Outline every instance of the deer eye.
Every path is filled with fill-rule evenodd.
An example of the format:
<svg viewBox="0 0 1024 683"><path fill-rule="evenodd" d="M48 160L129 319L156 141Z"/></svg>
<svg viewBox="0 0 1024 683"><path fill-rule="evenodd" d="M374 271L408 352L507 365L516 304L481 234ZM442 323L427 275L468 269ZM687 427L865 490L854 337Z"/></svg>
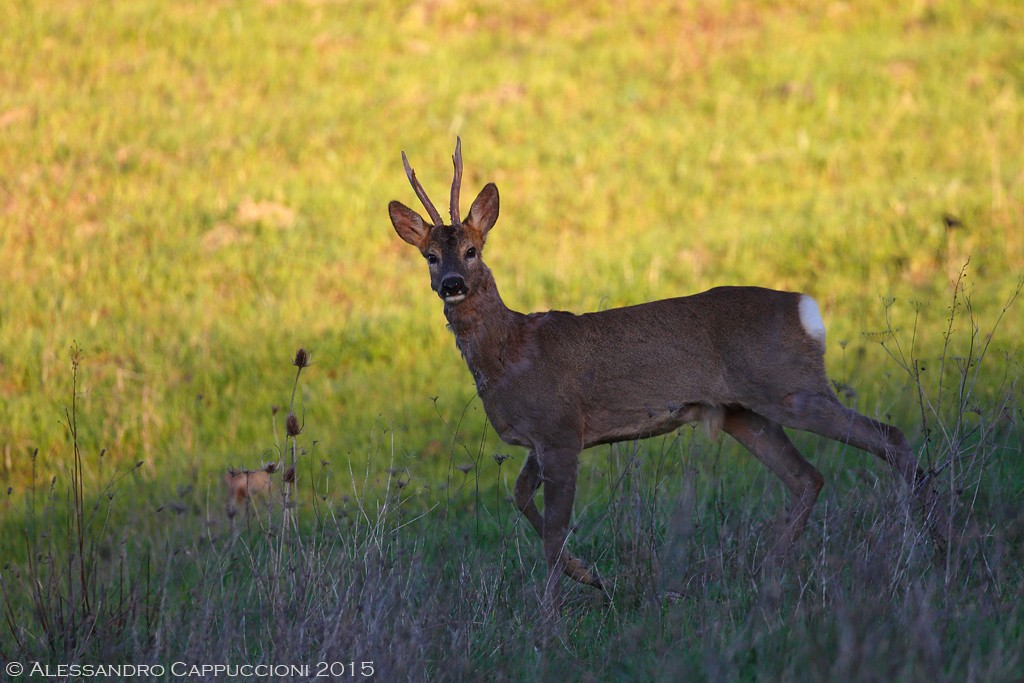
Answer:
<svg viewBox="0 0 1024 683"><path fill-rule="evenodd" d="M465 259L467 260L471 259L476 258L477 254L477 249L474 247L470 247L465 253Z"/></svg>
<svg viewBox="0 0 1024 683"><path fill-rule="evenodd" d="M429 265L435 265L439 262L439 258L434 254L431 253L426 255L426 259Z"/></svg>

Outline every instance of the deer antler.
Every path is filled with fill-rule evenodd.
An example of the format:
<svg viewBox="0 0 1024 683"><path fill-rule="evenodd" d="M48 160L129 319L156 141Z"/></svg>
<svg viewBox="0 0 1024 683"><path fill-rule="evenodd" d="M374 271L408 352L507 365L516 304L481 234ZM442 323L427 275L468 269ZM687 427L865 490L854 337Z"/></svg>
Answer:
<svg viewBox="0 0 1024 683"><path fill-rule="evenodd" d="M453 157L454 175L450 198L450 213L452 221L452 225L460 225L459 199L463 166L461 150L461 138L457 136L457 143Z"/></svg>
<svg viewBox="0 0 1024 683"><path fill-rule="evenodd" d="M430 200L422 186L417 179L415 174L408 161L404 150L402 156L404 167L408 178L416 194L427 211L435 227L442 227L443 221L439 213Z"/></svg>

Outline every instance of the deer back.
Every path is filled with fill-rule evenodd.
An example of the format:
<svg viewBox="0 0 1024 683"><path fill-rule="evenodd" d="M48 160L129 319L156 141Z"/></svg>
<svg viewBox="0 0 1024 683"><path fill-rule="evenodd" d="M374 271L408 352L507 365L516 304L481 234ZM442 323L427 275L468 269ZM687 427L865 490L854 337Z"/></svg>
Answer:
<svg viewBox="0 0 1024 683"><path fill-rule="evenodd" d="M823 362L824 340L816 305L806 295L750 287L720 287L700 294L580 315L556 311L519 317L508 347L491 349L491 353L504 355L501 376L487 378L479 393L498 433L520 444L539 438L551 440L571 433L584 446L661 434L691 421L707 418L723 406L744 406L754 410L779 403L792 393L828 391ZM525 424L533 436L523 434Z"/></svg>

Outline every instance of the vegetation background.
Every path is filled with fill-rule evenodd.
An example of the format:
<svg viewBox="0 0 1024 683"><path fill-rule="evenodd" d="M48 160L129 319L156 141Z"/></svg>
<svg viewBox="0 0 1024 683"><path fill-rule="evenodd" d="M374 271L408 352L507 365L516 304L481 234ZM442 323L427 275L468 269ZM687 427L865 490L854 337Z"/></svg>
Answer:
<svg viewBox="0 0 1024 683"><path fill-rule="evenodd" d="M13 0L0 5L0 452L1 658L60 662L372 660L382 680L532 679L538 676L630 680L1019 680L1024 674L1024 465L1021 461L1021 314L1011 303L1024 273L1024 11L1019 2L663 2L305 1L102 2ZM863 454L801 435L797 443L826 475L827 487L797 558L783 577L765 578L756 570L784 493L744 452L688 429L661 440L596 449L584 459L574 544L614 585L607 605L583 589L572 590L560 643L537 648L540 549L506 500L522 456L490 432L418 255L393 234L385 208L391 198L415 205L398 156L404 149L435 199L448 190L455 135L465 144L464 205L489 180L501 188L502 213L485 255L509 305L519 310L594 310L694 292L719 284L754 284L810 292L822 306L829 332L828 369L845 401L868 414L895 421L960 502L959 541L944 553L931 546L886 467ZM299 453L295 499L284 507L277 492L231 521L224 513L223 470L287 459ZM290 359L300 346L313 353L293 398ZM284 437L289 405L305 425L302 434Z"/></svg>

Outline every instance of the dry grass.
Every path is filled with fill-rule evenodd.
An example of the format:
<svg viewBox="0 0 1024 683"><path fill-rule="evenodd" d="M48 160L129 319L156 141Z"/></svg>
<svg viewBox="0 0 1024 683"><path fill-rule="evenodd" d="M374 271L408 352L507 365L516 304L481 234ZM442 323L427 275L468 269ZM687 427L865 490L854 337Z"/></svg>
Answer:
<svg viewBox="0 0 1024 683"><path fill-rule="evenodd" d="M572 545L599 568L610 590L607 599L580 585L570 587L560 638L542 649L539 610L543 569L538 544L498 489L493 500L479 487L482 469L496 468L501 481L506 456L465 446L460 423L441 425L451 436L450 481L440 503L424 508L413 491L411 473L398 465L400 433L388 429L373 435L363 471L335 474L297 439L308 430L289 410L279 462L293 472L292 481L253 501L251 513L231 521L193 487L178 490L174 504L158 509L164 531L145 541L109 519L121 519L125 472L114 474L99 491L87 491L76 477L70 491L33 486L26 529L27 562L5 565L0 575L5 636L0 651L4 660L91 663L208 663L370 666L379 680L700 680L1017 681L1024 672L1024 574L1018 559L1024 544L1019 457L1007 416L1021 414L1015 376L988 397L969 391L993 332L968 326L963 334L979 342L966 358L949 358L945 379L961 387L944 403L937 387L914 375L922 410L930 411L932 469L956 494L955 541L944 551L933 546L907 492L862 455L832 444L814 454L832 480L791 563L778 572L760 568L773 535L772 511L784 509L784 493L771 476L748 467L734 451L690 428L659 440L603 448L582 487ZM87 460L77 439L80 418L72 399L67 425L78 470ZM949 331L974 318L968 300L951 306ZM383 456L392 460L391 475L381 489L373 485L371 472ZM891 328L884 343L905 349L909 338ZM294 392L310 358L297 353ZM338 480L349 483L349 496L327 495ZM72 363L73 395L82 363L76 349ZM805 451L820 444L804 438Z"/></svg>
<svg viewBox="0 0 1024 683"><path fill-rule="evenodd" d="M373 661L379 680L917 680L1018 681L1024 678L1024 461L1021 457L1021 317L1013 307L994 328L1024 269L1021 53L1024 17L1020 2L814 3L486 2L86 2L0 4L0 346L0 660L100 663ZM387 222L387 200L409 198L398 152L421 158L428 190L451 176L447 156L456 133L466 142L467 187L498 182L503 206L488 260L509 302L520 310L593 310L737 283L807 290L821 303L830 332L829 369L842 396L862 412L898 423L958 505L958 543L937 554L888 469L865 455L797 435L796 442L826 475L827 486L793 562L776 577L758 570L785 492L739 449L686 430L661 440L596 449L584 458L572 545L610 581L611 601L571 587L561 642L537 649L540 545L507 500L521 454L502 446L489 428L416 257L403 249ZM224 468L279 463L270 493L230 521L224 513ZM316 366L287 366L281 352L315 347ZM86 349L69 374L65 350L74 338ZM969 256L971 280L957 276Z"/></svg>

